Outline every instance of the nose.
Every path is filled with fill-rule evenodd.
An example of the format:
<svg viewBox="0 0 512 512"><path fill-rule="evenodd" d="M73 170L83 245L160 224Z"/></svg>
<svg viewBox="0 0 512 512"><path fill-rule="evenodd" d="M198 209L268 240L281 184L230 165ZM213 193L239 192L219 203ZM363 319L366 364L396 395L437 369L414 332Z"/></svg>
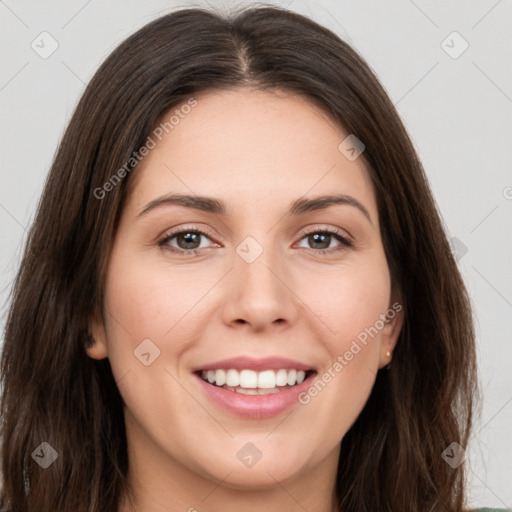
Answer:
<svg viewBox="0 0 512 512"><path fill-rule="evenodd" d="M297 320L301 302L293 289L291 273L287 268L283 257L278 255L275 251L264 249L262 253L252 262L247 261L238 254L234 254L233 269L227 277L228 282L224 289L222 317L225 324L231 327L238 327L248 324L244 329L249 329L253 332L260 332L277 328L281 330L293 325Z"/></svg>

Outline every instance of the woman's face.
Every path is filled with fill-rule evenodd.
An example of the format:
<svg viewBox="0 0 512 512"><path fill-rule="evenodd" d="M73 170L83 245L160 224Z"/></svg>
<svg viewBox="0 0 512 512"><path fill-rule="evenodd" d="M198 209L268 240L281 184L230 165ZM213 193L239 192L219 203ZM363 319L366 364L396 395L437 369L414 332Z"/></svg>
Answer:
<svg viewBox="0 0 512 512"><path fill-rule="evenodd" d="M299 96L242 89L197 95L189 108L182 108L160 137L152 136L156 145L127 178L133 180L110 257L105 284L104 321L90 321L95 344L87 351L92 358L108 357L124 403L131 468L141 467L155 479L182 478L192 487L196 478L228 488L254 490L298 482L308 474L333 484L341 440L366 404L378 370L388 363L403 320L398 297L391 296L391 280L380 235L376 198L363 162L351 148L347 134L322 111ZM294 370L308 370L301 385L283 387L283 383L294 382ZM226 377L234 390L237 377L242 387L234 391L216 386ZM206 368L218 381L207 383L200 377ZM321 196L338 196L339 201L314 202ZM162 118L166 123L172 112Z"/></svg>

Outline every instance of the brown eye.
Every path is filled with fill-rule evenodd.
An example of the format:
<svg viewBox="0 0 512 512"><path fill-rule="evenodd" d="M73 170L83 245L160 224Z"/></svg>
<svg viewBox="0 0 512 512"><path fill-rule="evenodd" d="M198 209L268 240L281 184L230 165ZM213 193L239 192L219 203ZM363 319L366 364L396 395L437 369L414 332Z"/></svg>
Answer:
<svg viewBox="0 0 512 512"><path fill-rule="evenodd" d="M311 246L311 248L318 249L325 249L329 248L332 239L332 235L325 233L314 233L316 234L311 234L307 236L308 242Z"/></svg>
<svg viewBox="0 0 512 512"><path fill-rule="evenodd" d="M353 246L352 242L340 232L333 230L318 230L305 234L301 240L306 239L307 246L306 248L314 250L321 253L329 253L332 251L339 251ZM333 241L337 241L339 245L332 247L330 246Z"/></svg>
<svg viewBox="0 0 512 512"><path fill-rule="evenodd" d="M186 232L182 232L178 234L173 236L172 238L176 238L177 244L180 249L198 249L201 241L202 234L195 232L188 231Z"/></svg>
<svg viewBox="0 0 512 512"><path fill-rule="evenodd" d="M176 231L166 236L158 242L158 246L165 250L172 252L186 254L194 254L201 249L206 248L206 246L201 247L202 238L210 239L209 235L200 230L194 229L186 229L184 230Z"/></svg>

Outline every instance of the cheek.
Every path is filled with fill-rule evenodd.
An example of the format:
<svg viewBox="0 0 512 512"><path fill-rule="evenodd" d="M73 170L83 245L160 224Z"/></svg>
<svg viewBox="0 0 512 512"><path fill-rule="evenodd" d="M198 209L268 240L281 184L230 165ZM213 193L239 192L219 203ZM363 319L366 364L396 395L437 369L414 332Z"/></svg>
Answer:
<svg viewBox="0 0 512 512"><path fill-rule="evenodd" d="M138 254L131 254L127 250L112 253L106 288L105 303L109 312L106 331L110 364L124 400L133 410L144 411L148 408L147 398L164 389L170 402L169 409L174 410L180 397L171 374L181 380L186 374L181 366L184 355L190 351L208 328L208 323L211 319L211 310L205 311L210 296L208 292L219 280L219 275L211 269L199 272L192 266L183 265L174 267L161 261L155 262ZM177 410L184 412L188 406L185 401Z"/></svg>
<svg viewBox="0 0 512 512"><path fill-rule="evenodd" d="M149 338L161 345L170 345L169 340L173 339L172 350L180 351L180 341L187 338L184 336L176 337L176 333L188 325L196 325L197 321L192 310L194 306L206 292L209 286L203 275L198 275L192 268L164 266L136 254L132 255L125 254L121 257L114 253L111 262L106 285L106 303L113 316L109 324L111 330L109 338L113 345L122 340L130 339L135 348L143 339Z"/></svg>
<svg viewBox="0 0 512 512"><path fill-rule="evenodd" d="M179 416L187 412L190 405L183 397L176 379L180 377L178 366L181 356L189 347L195 337L191 334L187 335L184 331L191 324L198 329L193 314L187 316L187 310L204 293L203 288L178 278L178 270L172 273L143 260L139 255L120 250L112 255L106 283L105 304L107 308L107 339L110 364L120 392L127 407L145 428L166 428L171 422L177 422Z"/></svg>
<svg viewBox="0 0 512 512"><path fill-rule="evenodd" d="M336 277L336 281L321 280L324 285L322 294L319 287L311 296L317 311L322 311L322 321L329 326L330 334L323 337L325 347L330 356L326 366L321 369L317 380L301 398L301 402L312 411L313 423L316 428L321 429L322 425L330 425L335 433L334 438L341 438L350 427L363 408L369 396L377 375L380 347L379 341L384 325L380 316L385 314L389 307L390 289L390 277L384 252L374 255L363 264L344 268Z"/></svg>
<svg viewBox="0 0 512 512"><path fill-rule="evenodd" d="M305 301L310 308L320 319L325 328L328 335L323 338L328 345L330 354L338 354L343 353L350 348L351 341L359 337L364 339L364 333L378 322L381 330L380 314L385 314L389 306L390 292L391 285L388 267L383 252L368 257L366 261L359 261L355 264L341 267L338 272L332 270L324 276L319 273L304 292Z"/></svg>

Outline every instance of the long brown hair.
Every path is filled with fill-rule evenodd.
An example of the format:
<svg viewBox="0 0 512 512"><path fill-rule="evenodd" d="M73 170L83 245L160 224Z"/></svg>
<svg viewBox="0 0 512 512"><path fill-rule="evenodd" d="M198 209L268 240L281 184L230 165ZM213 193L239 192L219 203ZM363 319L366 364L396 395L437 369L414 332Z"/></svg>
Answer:
<svg viewBox="0 0 512 512"><path fill-rule="evenodd" d="M2 465L3 480L0 509L21 512L117 511L122 496L130 490L127 481L128 461L122 401L107 359L96 361L87 356L89 318L102 312L105 269L130 180L137 171L133 155L142 147L163 113L203 91L250 85L262 89L285 89L321 105L348 133L354 133L366 146L362 156L375 187L383 243L394 286L401 292L405 318L390 371L380 370L368 403L342 441L336 491L343 512L428 511L461 512L465 501L464 464L453 470L441 454L453 441L466 448L472 424L472 405L477 392L473 322L470 302L419 159L393 105L370 68L352 48L333 33L309 19L277 7L259 6L224 15L203 8L188 8L165 15L147 25L123 42L104 62L90 82L78 104L55 157L27 241L23 259L12 290L1 363ZM59 456L46 470L35 463L34 451L46 441ZM116 174L123 177L111 186L104 186Z"/></svg>

